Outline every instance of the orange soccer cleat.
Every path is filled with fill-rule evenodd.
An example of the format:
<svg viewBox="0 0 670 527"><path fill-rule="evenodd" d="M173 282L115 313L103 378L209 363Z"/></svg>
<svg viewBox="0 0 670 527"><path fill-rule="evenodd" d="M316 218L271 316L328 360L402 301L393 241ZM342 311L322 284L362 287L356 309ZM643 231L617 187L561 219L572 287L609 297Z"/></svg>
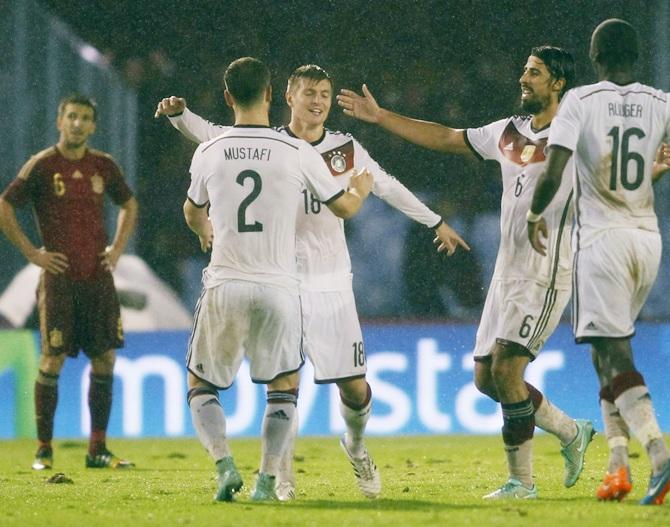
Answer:
<svg viewBox="0 0 670 527"><path fill-rule="evenodd" d="M630 472L628 466L622 466L613 473L606 473L601 484L596 493L598 500L605 501L614 501L612 500L622 501L632 489L632 482L630 476Z"/></svg>

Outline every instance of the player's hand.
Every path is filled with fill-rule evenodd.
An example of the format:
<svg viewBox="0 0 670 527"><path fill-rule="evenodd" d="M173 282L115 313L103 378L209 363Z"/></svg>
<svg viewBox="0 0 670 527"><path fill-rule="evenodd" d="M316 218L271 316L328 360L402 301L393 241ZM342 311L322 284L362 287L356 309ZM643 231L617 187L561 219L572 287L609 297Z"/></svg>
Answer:
<svg viewBox="0 0 670 527"><path fill-rule="evenodd" d="M372 94L368 89L366 84L362 84L362 96L353 91L345 89L341 89L339 94L336 98L339 106L343 108L343 112L347 115L371 123L378 123L380 120L381 109Z"/></svg>
<svg viewBox="0 0 670 527"><path fill-rule="evenodd" d="M212 249L213 241L213 228L210 219L208 219L203 233L199 234L198 236L200 243L201 250L205 253Z"/></svg>
<svg viewBox="0 0 670 527"><path fill-rule="evenodd" d="M657 151L655 162L660 165L665 165L670 170L670 144L662 143Z"/></svg>
<svg viewBox="0 0 670 527"><path fill-rule="evenodd" d="M122 253L122 251L116 248L112 245L106 247L104 251L99 254L103 268L109 272L113 272Z"/></svg>
<svg viewBox="0 0 670 527"><path fill-rule="evenodd" d="M349 182L349 187L354 189L361 198L365 199L371 191L374 181L373 175L365 167L359 172L354 172Z"/></svg>
<svg viewBox="0 0 670 527"><path fill-rule="evenodd" d="M69 264L67 256L61 253L47 251L43 246L35 252L29 260L32 263L40 267L53 274L60 274L69 268Z"/></svg>
<svg viewBox="0 0 670 527"><path fill-rule="evenodd" d="M547 239L548 235L548 231L545 219L541 218L539 221L531 223L532 222L527 222L528 228L528 237L533 249L541 255L546 256L546 247L541 239Z"/></svg>
<svg viewBox="0 0 670 527"><path fill-rule="evenodd" d="M449 226L446 222L442 222L435 230L436 237L433 241L434 245L438 245L437 251L442 252L446 250L448 256L454 255L459 245L465 250L470 251L470 248L466 242L460 237L456 231Z"/></svg>
<svg viewBox="0 0 670 527"><path fill-rule="evenodd" d="M155 118L159 118L161 115L170 116L176 115L184 112L186 108L186 99L174 96L162 99L158 104L154 116Z"/></svg>

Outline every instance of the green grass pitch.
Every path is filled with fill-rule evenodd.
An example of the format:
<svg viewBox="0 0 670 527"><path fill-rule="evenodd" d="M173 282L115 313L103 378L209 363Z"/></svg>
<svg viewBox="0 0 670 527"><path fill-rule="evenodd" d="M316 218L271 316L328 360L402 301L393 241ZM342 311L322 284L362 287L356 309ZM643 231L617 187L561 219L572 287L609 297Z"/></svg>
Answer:
<svg viewBox="0 0 670 527"><path fill-rule="evenodd" d="M531 502L485 502L480 498L504 482L506 471L500 437L462 436L376 437L368 439L368 446L383 476L383 497L373 502L360 496L350 466L334 437L300 438L297 445L295 466L298 480L298 499L290 503L255 504L248 500L260 456L258 439L235 439L230 442L245 485L235 503L216 503L211 500L215 490L214 465L196 439L110 440L111 449L138 464L135 469L123 471L84 469L86 445L83 441L55 441L55 466L51 472L35 472L29 469L36 446L29 440L0 441L0 526L36 526L135 527L148 526L293 526L343 527L390 526L543 526L605 526L670 525L670 500L662 507L642 507L637 504L647 487L649 465L637 442L632 445L634 490L624 503L598 503L593 495L606 467L607 449L603 435L597 435L588 452L586 467L576 487L565 489L562 484L563 468L558 442L552 437L537 435L534 445L534 471L541 498ZM58 471L73 479L73 484L50 484L45 481Z"/></svg>

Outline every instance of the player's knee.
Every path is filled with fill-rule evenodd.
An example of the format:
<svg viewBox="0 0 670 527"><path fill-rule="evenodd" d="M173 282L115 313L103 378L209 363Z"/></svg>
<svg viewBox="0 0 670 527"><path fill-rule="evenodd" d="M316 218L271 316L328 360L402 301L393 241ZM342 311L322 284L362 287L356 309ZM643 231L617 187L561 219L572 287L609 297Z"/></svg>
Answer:
<svg viewBox="0 0 670 527"><path fill-rule="evenodd" d="M57 355L48 355L44 354L40 356L39 371L49 375L53 375L58 376L63 366L65 359L65 354Z"/></svg>
<svg viewBox="0 0 670 527"><path fill-rule="evenodd" d="M344 405L355 410L363 409L367 406L371 399L372 393L371 388L365 378L360 378L337 384L340 392L340 399Z"/></svg>
<svg viewBox="0 0 670 527"><path fill-rule="evenodd" d="M497 394L491 371L492 358L490 355L475 360L473 381L479 392L492 398L497 401Z"/></svg>
<svg viewBox="0 0 670 527"><path fill-rule="evenodd" d="M91 369L95 375L112 375L115 363L116 355L114 350L109 350L95 357L91 358Z"/></svg>

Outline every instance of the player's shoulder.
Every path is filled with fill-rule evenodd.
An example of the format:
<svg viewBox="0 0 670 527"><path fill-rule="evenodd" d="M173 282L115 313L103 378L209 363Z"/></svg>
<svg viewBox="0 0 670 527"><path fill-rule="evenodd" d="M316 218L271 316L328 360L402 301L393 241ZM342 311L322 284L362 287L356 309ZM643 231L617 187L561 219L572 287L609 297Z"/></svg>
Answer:
<svg viewBox="0 0 670 527"><path fill-rule="evenodd" d="M88 154L100 161L105 162L109 162L117 164L114 158L110 153L100 150L92 148L88 148Z"/></svg>
<svg viewBox="0 0 670 527"><path fill-rule="evenodd" d="M36 168L52 160L58 153L58 151L55 146L51 146L36 153L28 159L19 172L18 177L22 179L27 179L33 172Z"/></svg>
<svg viewBox="0 0 670 527"><path fill-rule="evenodd" d="M119 163L116 160L110 153L101 150L90 148L88 148L87 152L88 156L92 157L98 167L102 167L109 170L114 171L121 171Z"/></svg>

